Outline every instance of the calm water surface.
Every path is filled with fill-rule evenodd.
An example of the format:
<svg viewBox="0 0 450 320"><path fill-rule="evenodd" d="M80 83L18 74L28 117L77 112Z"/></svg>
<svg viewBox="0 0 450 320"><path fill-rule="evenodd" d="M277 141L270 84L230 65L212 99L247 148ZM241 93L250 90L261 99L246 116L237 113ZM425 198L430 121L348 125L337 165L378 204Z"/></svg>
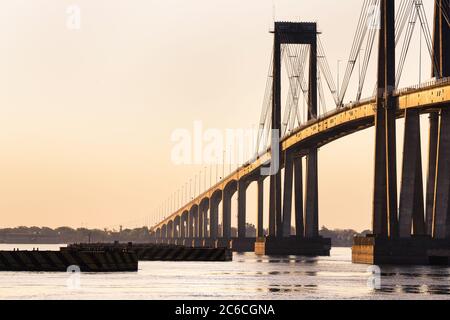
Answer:
<svg viewBox="0 0 450 320"><path fill-rule="evenodd" d="M382 267L381 272L381 287L376 290L367 285L371 275L368 266L351 264L351 248L333 248L330 257L321 257L315 258L291 256L287 257L259 257L251 253L245 254L235 254L232 262L139 262L139 271L135 273L106 273L100 274L86 273L74 278L65 273L13 272L0 272L0 299L450 299L450 268L442 267ZM11 245L0 244L0 250L10 250L17 248L30 250L38 245ZM57 250L60 245L39 245L39 250Z"/></svg>

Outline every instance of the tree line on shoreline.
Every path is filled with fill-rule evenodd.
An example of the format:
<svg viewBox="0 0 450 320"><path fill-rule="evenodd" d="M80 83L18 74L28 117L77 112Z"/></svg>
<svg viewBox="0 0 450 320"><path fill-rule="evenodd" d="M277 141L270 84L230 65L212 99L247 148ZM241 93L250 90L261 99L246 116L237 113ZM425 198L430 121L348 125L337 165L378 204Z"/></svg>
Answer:
<svg viewBox="0 0 450 320"><path fill-rule="evenodd" d="M118 230L81 228L61 227L53 229L46 227L30 227L20 226L22 227L0 229L0 243L8 243L23 244L28 243L51 244L59 244L89 242L115 242L113 241L144 243L151 241L149 229L145 227L131 229L127 228ZM352 246L353 236L361 236L371 233L368 229L360 233L351 229L337 229L331 230L323 226L319 232L322 237L331 238L333 246ZM256 237L256 227L252 224L246 224L246 233L247 237ZM231 231L232 238L237 236L237 229L233 227ZM267 235L268 230L264 229L264 234ZM294 227L291 234L295 234Z"/></svg>

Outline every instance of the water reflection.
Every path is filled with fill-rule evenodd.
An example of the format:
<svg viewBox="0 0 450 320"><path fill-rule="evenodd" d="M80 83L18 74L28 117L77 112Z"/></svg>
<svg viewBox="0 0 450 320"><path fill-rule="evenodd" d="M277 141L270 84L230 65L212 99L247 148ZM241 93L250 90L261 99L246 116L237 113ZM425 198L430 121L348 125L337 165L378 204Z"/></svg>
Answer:
<svg viewBox="0 0 450 320"><path fill-rule="evenodd" d="M131 274L83 274L81 279L82 289L76 292L68 290L66 286L66 275L53 273L17 273L13 275L0 272L0 282L2 286L0 293L0 299L44 298L53 299L174 299L197 299L201 298L224 299L360 299L450 299L450 268L442 267L401 267L397 266L381 267L381 289L374 289L367 284L371 274L366 265L351 264L351 252L349 248L333 248L330 257L320 257L316 258L296 256L281 257L277 256L257 256L253 254L236 254L233 262L143 262L139 264L139 272Z"/></svg>
<svg viewBox="0 0 450 320"><path fill-rule="evenodd" d="M381 288L375 291L379 293L398 293L399 295L408 294L419 296L434 295L450 295L450 277L449 268L421 266L402 267L396 266L386 266L381 268Z"/></svg>

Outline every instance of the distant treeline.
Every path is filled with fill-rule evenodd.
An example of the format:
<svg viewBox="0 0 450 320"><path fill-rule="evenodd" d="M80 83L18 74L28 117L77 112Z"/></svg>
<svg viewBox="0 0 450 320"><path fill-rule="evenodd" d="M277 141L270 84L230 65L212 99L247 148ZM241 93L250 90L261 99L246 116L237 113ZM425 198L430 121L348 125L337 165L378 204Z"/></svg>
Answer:
<svg viewBox="0 0 450 320"><path fill-rule="evenodd" d="M111 242L115 241L126 242L137 242L144 243L150 241L149 229L146 227L131 229L121 229L120 231L104 229L96 229L61 227L54 229L46 227L19 227L15 228L8 228L0 229L0 243L11 243L20 244L29 243L52 244L57 244L87 242ZM330 230L323 226L320 231L320 235L324 237L331 238L333 246L351 246L353 237L357 235L364 235L370 233L369 229L360 233L352 229L342 230L338 229ZM256 227L252 224L246 224L246 233L247 237L256 237ZM232 238L237 236L237 229L233 227L231 231ZM295 230L293 227L290 233L295 234ZM264 229L264 234L268 235L268 230Z"/></svg>
<svg viewBox="0 0 450 320"><path fill-rule="evenodd" d="M19 227L15 228L10 228L0 229L0 243L13 243L20 244L29 243L52 244L60 244L82 242L111 242L115 241L128 242L147 242L150 240L149 231L147 227L132 229L124 229L120 231L80 228L75 229L68 227L61 227L54 229L46 227Z"/></svg>

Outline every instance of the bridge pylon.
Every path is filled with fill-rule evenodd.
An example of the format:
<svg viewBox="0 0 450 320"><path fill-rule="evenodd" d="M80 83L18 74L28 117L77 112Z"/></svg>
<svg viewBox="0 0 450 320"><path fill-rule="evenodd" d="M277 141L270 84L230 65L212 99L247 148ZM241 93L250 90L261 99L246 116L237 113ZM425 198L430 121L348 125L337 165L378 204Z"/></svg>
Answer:
<svg viewBox="0 0 450 320"><path fill-rule="evenodd" d="M395 124L396 114L400 112L399 106L394 103L395 75L395 0L381 0L381 22L378 63L378 89L376 101L375 128L376 132L375 151L375 168L373 214L373 234L367 237L355 238L352 250L352 261L358 263L381 264L429 264L435 257L436 252L441 255L443 250L448 253L450 246L450 111L440 106L430 112L430 121L426 202L424 207L420 126L420 111L414 108L407 108L403 111L405 120L402 173L399 209L397 213L397 196ZM450 14L449 1L437 0L435 4L433 62L432 75L437 79L450 76L450 30L446 18Z"/></svg>
<svg viewBox="0 0 450 320"><path fill-rule="evenodd" d="M284 189L282 194L281 167L274 175L270 176L269 209L269 234L267 238L259 237L254 247L257 254L287 254L328 255L331 245L330 239L324 239L319 236L318 219L318 147L313 145L306 150L298 150L281 152L282 148L281 143L278 147L279 152L278 157L284 164ZM318 100L317 83L317 23L275 22L274 35L272 114L271 125L273 135L278 129L278 134L281 134L281 48L282 44L305 44L310 46L308 89L308 120L317 119L318 111L317 104ZM303 212L302 169L301 153L306 156L306 188L304 208ZM291 236L292 203L293 191L295 195L295 214L296 234Z"/></svg>

